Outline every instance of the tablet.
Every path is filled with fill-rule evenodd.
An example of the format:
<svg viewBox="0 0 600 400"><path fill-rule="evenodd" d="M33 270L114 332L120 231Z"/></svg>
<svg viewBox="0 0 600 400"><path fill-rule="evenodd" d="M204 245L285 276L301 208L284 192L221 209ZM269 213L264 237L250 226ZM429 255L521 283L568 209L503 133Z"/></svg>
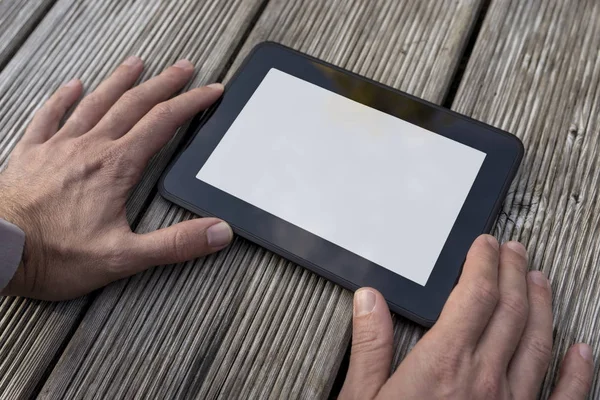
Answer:
<svg viewBox="0 0 600 400"><path fill-rule="evenodd" d="M490 231L523 154L523 144L514 136L280 45L268 42L257 45L231 80L218 104L190 127L191 139L160 181L160 191L164 197L202 216L216 216L228 222L236 233L351 290L366 286L374 287L382 293L393 311L426 326L434 323L458 278L469 247L478 235Z"/></svg>

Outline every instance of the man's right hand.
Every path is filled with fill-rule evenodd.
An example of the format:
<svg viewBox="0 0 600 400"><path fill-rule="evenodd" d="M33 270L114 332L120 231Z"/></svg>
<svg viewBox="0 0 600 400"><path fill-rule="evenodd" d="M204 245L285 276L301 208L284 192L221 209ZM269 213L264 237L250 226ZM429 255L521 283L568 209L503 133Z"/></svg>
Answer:
<svg viewBox="0 0 600 400"><path fill-rule="evenodd" d="M527 256L524 246L517 242L509 242L500 248L494 236L484 235L476 240L468 254L460 280L446 304L437 323L416 345L391 376L389 374L393 351L393 331L389 310L381 294L370 288L360 289L355 293L352 347L350 365L340 399L536 399L551 357L552 343L552 313L550 283L540 271L527 272ZM570 348L562 364L560 376L552 396L551 400L574 400L586 398L591 386L593 370L592 350L587 344L576 344Z"/></svg>

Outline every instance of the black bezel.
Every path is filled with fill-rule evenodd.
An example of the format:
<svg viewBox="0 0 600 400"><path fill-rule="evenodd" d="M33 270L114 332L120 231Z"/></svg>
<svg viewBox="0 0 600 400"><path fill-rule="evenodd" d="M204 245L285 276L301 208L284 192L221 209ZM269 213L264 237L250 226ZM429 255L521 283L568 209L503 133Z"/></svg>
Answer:
<svg viewBox="0 0 600 400"><path fill-rule="evenodd" d="M202 216L215 216L227 221L236 233L351 290L366 286L374 287L382 293L393 311L428 327L434 323L459 276L465 256L472 242L479 234L489 232L523 156L523 145L519 139L510 134L396 90L278 44L265 41L254 48L229 83L222 98L204 118L197 118L190 128L191 139L186 148L171 165L159 183L159 191L167 199ZM267 73L272 67L339 94L484 152L486 157L426 285L422 286L302 229L197 179L196 175ZM356 210L357 216L368 214L370 209Z"/></svg>

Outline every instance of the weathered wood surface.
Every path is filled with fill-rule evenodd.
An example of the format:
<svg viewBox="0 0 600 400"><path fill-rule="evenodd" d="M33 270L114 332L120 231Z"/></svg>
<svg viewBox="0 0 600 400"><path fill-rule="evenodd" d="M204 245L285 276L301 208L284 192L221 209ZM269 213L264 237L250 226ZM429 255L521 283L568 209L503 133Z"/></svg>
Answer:
<svg viewBox="0 0 600 400"><path fill-rule="evenodd" d="M43 16L56 0L0 0L0 71L13 54L26 39L29 33L39 18Z"/></svg>
<svg viewBox="0 0 600 400"><path fill-rule="evenodd" d="M558 375L559 362L570 345L580 341L590 343L595 350L596 378L591 398L600 398L600 386L598 382L598 349L600 345L600 310L598 306L600 293L600 204L598 191L600 172L600 2L593 0L585 1L539 0L517 1L496 0L492 2L481 30L453 105L453 109L518 135L525 143L526 155L496 228L496 234L502 241L521 240L528 246L531 268L541 270L551 278L554 294L555 344L553 360L542 390L542 398L547 398ZM401 359L421 335L421 331L410 324L401 324L398 335L403 337L404 345L399 350L397 359Z"/></svg>
<svg viewBox="0 0 600 400"><path fill-rule="evenodd" d="M76 76L83 80L88 91L93 89L118 63L132 53L146 59L146 70L143 79L153 75L179 58L186 57L196 63L198 70L193 86L217 80L253 18L259 12L262 1L232 0L211 2L185 1L100 1L78 2L59 0L0 74L0 164L6 161L8 154L18 140L34 112L60 84ZM26 398L39 389L53 360L57 359L90 300L89 296L71 302L49 303L13 298L0 298L0 398ZM154 185L156 174L152 174L136 191L130 199L128 213L131 221L135 220ZM163 167L171 153L167 150L155 161Z"/></svg>
<svg viewBox="0 0 600 400"><path fill-rule="evenodd" d="M352 299L350 293L243 240L237 240L230 248L218 255L172 267L160 267L108 287L95 299L42 390L42 397L53 398L86 396L104 398L130 397L135 393L142 397L251 398L326 398L349 341ZM446 94L469 29L477 14L479 1L295 1L272 0L262 14L233 65L238 64L256 42L268 39L278 41L355 71L437 102ZM156 196L137 229L142 232L169 225L192 216Z"/></svg>

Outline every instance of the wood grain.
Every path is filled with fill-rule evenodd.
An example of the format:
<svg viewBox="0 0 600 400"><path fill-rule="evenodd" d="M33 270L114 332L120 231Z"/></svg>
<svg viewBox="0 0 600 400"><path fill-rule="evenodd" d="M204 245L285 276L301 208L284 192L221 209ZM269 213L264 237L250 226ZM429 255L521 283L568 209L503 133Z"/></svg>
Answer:
<svg viewBox="0 0 600 400"><path fill-rule="evenodd" d="M54 4L55 0L0 0L0 71L4 66L13 54L27 38L31 30L39 19L47 12L50 7Z"/></svg>
<svg viewBox="0 0 600 400"><path fill-rule="evenodd" d="M527 244L532 269L541 270L551 278L554 295L554 349L553 360L540 396L547 399L558 374L559 363L570 344L582 341L589 343L597 350L600 346L600 309L598 300L600 295L600 205L598 190L600 172L600 56L600 3L594 0L569 2L556 0L506 1L495 0L491 4L464 75L453 105L454 110L516 134L525 144L526 156L499 218L495 233L502 241L519 240ZM408 323L399 323L396 333L404 344L397 350L396 361L401 360L422 334L422 330ZM591 398L600 398L597 367ZM598 366L598 351L594 358Z"/></svg>
<svg viewBox="0 0 600 400"><path fill-rule="evenodd" d="M127 398L132 396L160 398L322 398L327 396L349 341L352 301L351 293L239 238L234 244L220 254L180 265L157 268L106 288L93 303L42 390L42 398L80 397ZM237 66L253 45L267 39L283 43L380 81L437 102L444 98L479 5L479 1L294 1L272 0L267 6L233 64ZM156 195L138 227L138 232L146 232L194 217ZM152 171L157 173L165 166L158 163Z"/></svg>
<svg viewBox="0 0 600 400"><path fill-rule="evenodd" d="M178 58L187 58L196 63L198 72L192 86L217 80L262 3L258 1L233 0L209 2L187 1L100 1L78 2L59 0L0 74L0 163L4 163L34 112L58 86L74 77L82 78L88 92L92 90L128 55L135 54L146 60L146 69L142 80L154 75ZM57 358L89 302L90 298L86 297L71 302L57 303L44 303L15 298L0 298L0 398L28 398L41 385L52 360ZM136 189L128 204L128 216L133 223L155 183L156 172ZM154 160L164 166L171 154L167 150Z"/></svg>

